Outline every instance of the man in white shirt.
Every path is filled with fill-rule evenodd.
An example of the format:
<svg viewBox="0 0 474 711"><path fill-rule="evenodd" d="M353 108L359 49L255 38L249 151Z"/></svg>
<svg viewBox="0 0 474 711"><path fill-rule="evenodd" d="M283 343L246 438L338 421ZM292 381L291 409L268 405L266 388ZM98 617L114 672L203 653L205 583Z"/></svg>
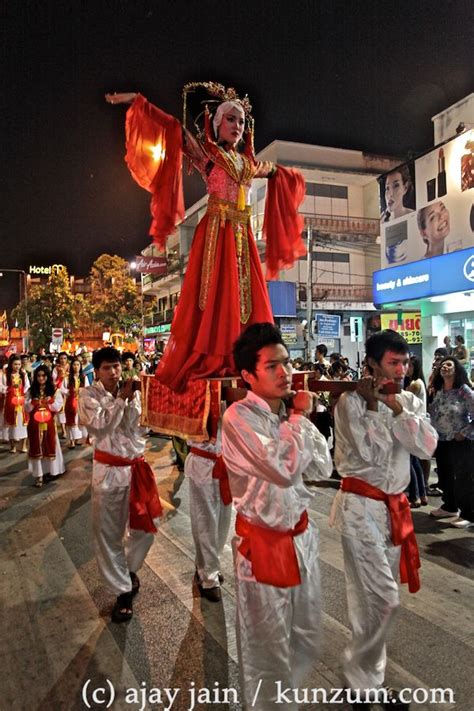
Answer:
<svg viewBox="0 0 474 711"><path fill-rule="evenodd" d="M357 391L344 393L340 398L335 410L335 429L336 435L335 464L342 478L341 489L335 499L332 516L342 535L349 618L352 630L352 640L345 653L344 672L346 683L351 690L377 689L383 685L386 665L386 639L389 628L399 604L398 569L403 583L408 581L410 592L416 592L419 587L418 573L419 559L408 500L404 493L410 479L410 454L426 459L431 457L437 445L437 436L426 415L425 404L411 392L401 390L400 394L384 394L380 391L390 380L402 388L409 360L409 346L397 332L386 330L371 336L366 343L367 362L372 375L359 381ZM408 708L408 706L397 706L395 697L386 708Z"/></svg>
<svg viewBox="0 0 474 711"><path fill-rule="evenodd" d="M237 612L236 619L238 650L244 698L247 709L267 710L280 700L285 709L297 709L297 704L279 697L281 689L297 689L314 662L319 649L321 628L320 613L320 585L317 530L308 518L307 508L314 494L305 486L304 479L329 478L332 468L330 454L324 438L306 416L312 411L315 401L314 393L302 391L294 395L291 413L288 419L284 400L292 395L292 370L287 349L278 330L272 323L251 325L235 343L233 352L235 364L249 390L245 399L231 405L224 415L222 445L234 505L237 511L236 535L233 541Z"/></svg>
<svg viewBox="0 0 474 711"><path fill-rule="evenodd" d="M161 507L153 473L143 456L145 447L144 430L139 424L141 412L140 392L135 391L136 380L130 379L121 384L121 364L120 353L112 347L105 347L95 352L93 358L96 378L92 385L79 391L79 421L86 426L94 442L94 456L92 482L92 517L94 544L99 571L105 584L117 597L111 616L114 622L125 622L132 618L132 598L139 591L140 583L137 574L152 544L161 511Z"/></svg>

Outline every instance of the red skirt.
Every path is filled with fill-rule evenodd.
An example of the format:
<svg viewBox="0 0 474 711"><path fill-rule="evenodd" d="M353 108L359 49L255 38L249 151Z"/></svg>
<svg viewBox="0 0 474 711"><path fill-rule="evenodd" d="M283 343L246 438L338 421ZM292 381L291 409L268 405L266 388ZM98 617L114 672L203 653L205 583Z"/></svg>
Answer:
<svg viewBox="0 0 474 711"><path fill-rule="evenodd" d="M232 355L233 344L243 330L251 324L259 322L273 322L273 315L257 249L250 225L250 208L239 212L234 204L210 196L208 210L196 229L182 290L172 323L170 339L155 375L163 384L176 391L182 390L189 379L235 375L235 370Z"/></svg>

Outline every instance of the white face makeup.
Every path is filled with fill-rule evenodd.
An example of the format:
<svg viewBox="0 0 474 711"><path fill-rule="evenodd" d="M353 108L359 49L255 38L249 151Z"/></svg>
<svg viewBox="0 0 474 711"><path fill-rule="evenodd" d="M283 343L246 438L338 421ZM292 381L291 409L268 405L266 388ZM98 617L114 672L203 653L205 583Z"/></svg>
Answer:
<svg viewBox="0 0 474 711"><path fill-rule="evenodd" d="M245 117L243 111L240 111L237 107L233 107L229 112L225 113L218 128L218 137L220 142L228 143L233 146L237 144L242 138L245 125Z"/></svg>

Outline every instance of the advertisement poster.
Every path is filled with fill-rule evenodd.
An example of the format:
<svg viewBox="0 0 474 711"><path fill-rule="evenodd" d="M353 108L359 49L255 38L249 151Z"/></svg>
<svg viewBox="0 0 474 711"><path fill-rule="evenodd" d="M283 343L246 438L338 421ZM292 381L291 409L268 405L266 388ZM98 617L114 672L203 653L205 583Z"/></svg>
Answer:
<svg viewBox="0 0 474 711"><path fill-rule="evenodd" d="M422 340L421 335L421 313L417 312L412 313L408 312L404 312L400 314L396 313L387 313L381 314L381 325L382 329L390 329L395 331L401 335L406 340L408 344L421 344Z"/></svg>
<svg viewBox="0 0 474 711"><path fill-rule="evenodd" d="M474 246L474 130L469 130L416 160L403 164L379 178L381 219L381 259L383 268L408 263L465 249Z"/></svg>

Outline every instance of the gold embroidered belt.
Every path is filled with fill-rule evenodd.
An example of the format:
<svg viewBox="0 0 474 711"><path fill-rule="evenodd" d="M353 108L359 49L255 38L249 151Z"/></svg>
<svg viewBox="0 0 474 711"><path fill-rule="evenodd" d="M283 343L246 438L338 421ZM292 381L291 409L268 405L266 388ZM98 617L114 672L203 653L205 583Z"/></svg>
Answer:
<svg viewBox="0 0 474 711"><path fill-rule="evenodd" d="M234 202L221 199L211 195L207 207L207 213L208 219L205 240L205 246L202 266L199 304L200 310L205 311L215 263L215 255L219 230L225 226L226 222L231 222L234 233L239 287L240 320L244 325L249 319L252 308L248 227L251 215L251 206L246 206L245 210L238 210Z"/></svg>

